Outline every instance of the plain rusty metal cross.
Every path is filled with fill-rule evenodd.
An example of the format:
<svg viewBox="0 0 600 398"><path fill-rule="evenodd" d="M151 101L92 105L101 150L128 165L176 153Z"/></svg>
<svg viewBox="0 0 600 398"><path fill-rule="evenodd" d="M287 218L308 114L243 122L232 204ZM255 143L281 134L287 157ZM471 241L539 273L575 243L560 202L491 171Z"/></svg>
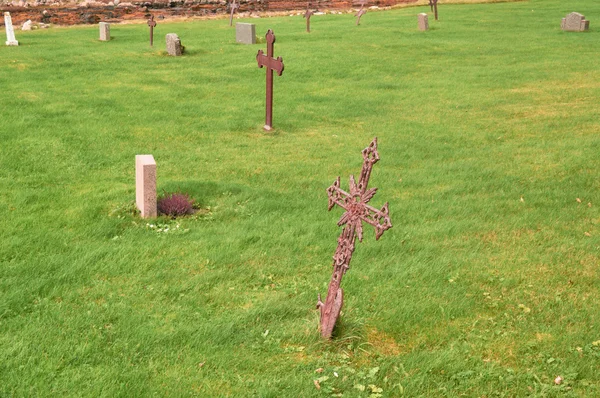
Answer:
<svg viewBox="0 0 600 398"><path fill-rule="evenodd" d="M326 300L324 304L319 293L317 307L321 312L320 323L321 335L325 338L330 338L343 304L343 291L340 286L342 278L347 271L354 251L356 238L362 242L363 236L363 230L362 223L365 222L375 227L377 241L387 229L392 228L387 201L380 211L367 204L376 193L377 188L367 189L373 165L380 159L377 150L377 138L374 138L370 145L362 151L363 164L358 184L355 180L354 176L350 175L349 193L344 191L340 188L340 177L327 189L328 197L328 209L331 210L336 204L345 210L337 226L345 226L338 240L338 245L333 260L333 272Z"/></svg>
<svg viewBox="0 0 600 398"><path fill-rule="evenodd" d="M431 11L434 11L435 20L437 21L438 19L438 13L437 6L438 0L429 0L429 5L431 9Z"/></svg>
<svg viewBox="0 0 600 398"><path fill-rule="evenodd" d="M148 18L147 24L150 28L150 42L151 48L153 45L153 29L157 24L155 20L153 14L150 18L149 20Z"/></svg>
<svg viewBox="0 0 600 398"><path fill-rule="evenodd" d="M233 0L230 4L230 24L228 25L232 26L232 21L234 12L239 8L239 4L235 3L235 0Z"/></svg>
<svg viewBox="0 0 600 398"><path fill-rule="evenodd" d="M273 57L275 37L273 32L270 28L266 34L267 48L267 55L265 56L263 51L259 50L256 58L259 68L266 67L266 120L264 129L268 131L272 130L272 114L273 92L273 71L275 70L280 77L284 69L284 66L282 57L275 58Z"/></svg>
<svg viewBox="0 0 600 398"><path fill-rule="evenodd" d="M362 14L363 15L368 11L364 10L364 6L366 3L366 1L364 0L360 1L361 7L355 16L357 17L356 21L356 25L359 25Z"/></svg>
<svg viewBox="0 0 600 398"><path fill-rule="evenodd" d="M310 6L309 2L307 5L307 9L303 16L305 19L306 17L306 28L307 32L310 32L310 18L314 13L313 11L309 10L309 4Z"/></svg>

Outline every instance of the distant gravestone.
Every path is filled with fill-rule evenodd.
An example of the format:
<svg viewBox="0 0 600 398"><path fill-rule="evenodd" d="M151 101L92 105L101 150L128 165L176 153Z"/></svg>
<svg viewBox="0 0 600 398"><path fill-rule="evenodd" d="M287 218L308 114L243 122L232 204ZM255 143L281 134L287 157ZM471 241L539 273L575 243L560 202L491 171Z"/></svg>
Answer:
<svg viewBox="0 0 600 398"><path fill-rule="evenodd" d="M418 26L419 30L423 31L427 31L429 29L428 20L428 15L425 13L422 13L418 14Z"/></svg>
<svg viewBox="0 0 600 398"><path fill-rule="evenodd" d="M576 12L572 12L562 19L561 25L561 29L565 31L585 31L589 30L589 21L585 20L584 15Z"/></svg>
<svg viewBox="0 0 600 398"><path fill-rule="evenodd" d="M99 25L99 40L102 41L109 41L110 39L110 24L105 22L100 22Z"/></svg>
<svg viewBox="0 0 600 398"><path fill-rule="evenodd" d="M256 44L255 24L245 23L236 23L236 42L244 44Z"/></svg>
<svg viewBox="0 0 600 398"><path fill-rule="evenodd" d="M170 33L166 35L166 45L168 54L172 56L181 56L182 54L182 48L180 39L177 34L174 33Z"/></svg>
<svg viewBox="0 0 600 398"><path fill-rule="evenodd" d="M5 12L4 14L4 18L6 30L7 39L6 44L8 46L18 46L19 44L15 37L14 32L14 28L12 24L12 20L9 12Z"/></svg>
<svg viewBox="0 0 600 398"><path fill-rule="evenodd" d="M28 21L24 22L21 28L22 31L28 31L32 30L32 24L33 24L31 20L26 20Z"/></svg>
<svg viewBox="0 0 600 398"><path fill-rule="evenodd" d="M136 155L135 159L136 179L136 204L143 218L156 217L157 215L156 173L156 163L152 155Z"/></svg>

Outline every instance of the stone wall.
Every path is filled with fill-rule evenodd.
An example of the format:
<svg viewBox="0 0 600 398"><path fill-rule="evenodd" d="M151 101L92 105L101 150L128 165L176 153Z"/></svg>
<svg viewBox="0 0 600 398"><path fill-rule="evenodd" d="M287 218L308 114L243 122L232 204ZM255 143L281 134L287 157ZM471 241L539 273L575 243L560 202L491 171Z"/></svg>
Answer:
<svg viewBox="0 0 600 398"><path fill-rule="evenodd" d="M160 17L178 16L183 17L212 16L224 15L228 13L227 0L166 0L123 2L118 0L110 1L86 1L78 3L55 2L48 0L37 0L33 2L16 1L0 3L0 15L6 11L11 13L13 23L16 27L29 19L33 21L60 25L93 24L100 22L117 22L125 20L142 19L149 18L150 14ZM307 0L242 0L238 12L243 16L255 15L266 12L278 12L294 10L302 10L306 8ZM359 3L352 0L324 0L320 1L311 1L311 8L322 11L347 9L360 7ZM378 6L385 7L401 3L416 3L418 0L370 0L364 7ZM4 26L4 21L0 17L0 26Z"/></svg>

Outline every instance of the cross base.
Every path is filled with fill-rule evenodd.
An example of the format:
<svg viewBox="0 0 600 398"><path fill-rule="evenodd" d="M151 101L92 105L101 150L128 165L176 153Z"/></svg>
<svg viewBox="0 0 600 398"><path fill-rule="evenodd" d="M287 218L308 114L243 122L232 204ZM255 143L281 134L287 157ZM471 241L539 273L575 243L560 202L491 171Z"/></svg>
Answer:
<svg viewBox="0 0 600 398"><path fill-rule="evenodd" d="M6 46L19 46L19 42L15 40L16 41L6 41Z"/></svg>
<svg viewBox="0 0 600 398"><path fill-rule="evenodd" d="M272 127L268 125L264 125L263 128L265 131L271 131L272 129Z"/></svg>

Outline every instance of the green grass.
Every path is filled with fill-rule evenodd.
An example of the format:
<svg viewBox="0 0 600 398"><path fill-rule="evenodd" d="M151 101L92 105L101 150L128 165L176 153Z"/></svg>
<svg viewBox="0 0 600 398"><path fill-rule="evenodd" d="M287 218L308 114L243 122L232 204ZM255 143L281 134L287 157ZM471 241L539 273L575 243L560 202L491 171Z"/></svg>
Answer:
<svg viewBox="0 0 600 398"><path fill-rule="evenodd" d="M149 48L146 25L112 25L113 41L99 43L97 26L17 32L18 48L0 46L0 396L220 396L301 397L340 395L350 397L381 396L440 397L600 396L600 210L600 122L600 3L594 0L539 0L530 2L439 6L440 22L430 21L431 31L418 32L416 14L429 8L421 7L367 13L357 28L352 15L314 16L307 35L302 17L251 19L261 37L271 27L277 36L275 52L285 60L285 74L275 78L274 133L264 133L264 70L257 69L255 54L266 45L239 46L225 19L157 25L154 50ZM322 342L317 331L316 293L325 294L338 233L339 208L328 214L325 190L339 174L346 188L348 175L360 173L362 149L377 135L381 160L374 168L370 184L380 188L372 203L377 207L389 200L393 226L377 243L370 229L358 246L343 284L346 300L334 341ZM169 232L159 232L131 213L134 196L134 155L151 152L157 161L159 190L190 192L205 211L191 219L155 221L170 226ZM572 10L583 13L592 23L588 33L562 33L559 20ZM178 32L188 53L183 58L168 58L164 51L164 34ZM552 382L558 374L566 380L559 386Z"/></svg>

